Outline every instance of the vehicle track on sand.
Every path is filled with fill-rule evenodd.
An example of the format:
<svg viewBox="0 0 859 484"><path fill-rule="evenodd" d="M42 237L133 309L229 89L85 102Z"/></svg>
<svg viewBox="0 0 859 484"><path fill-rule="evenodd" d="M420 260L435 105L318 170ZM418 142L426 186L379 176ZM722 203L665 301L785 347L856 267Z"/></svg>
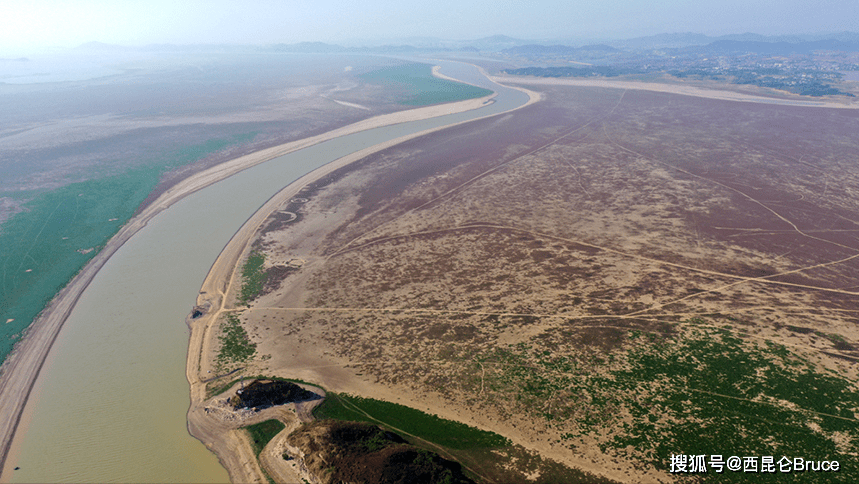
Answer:
<svg viewBox="0 0 859 484"><path fill-rule="evenodd" d="M614 145L622 150L635 155L643 159L675 170L694 178L706 181L715 184L738 194L761 207L772 214L777 218L792 227L795 232L805 237L815 240L830 244L853 251L857 251L857 248L845 245L826 239L814 236L807 233L801 229L793 222L778 212L762 201L740 190L710 178L693 173L663 161L651 158L645 155L625 147L616 142L608 133L605 125L603 125L603 130L607 139Z"/></svg>
<svg viewBox="0 0 859 484"><path fill-rule="evenodd" d="M611 115L621 103L626 92L625 90L621 95L617 102L609 111L604 114L596 116L584 124L573 128L561 135L556 137L548 142L537 147L529 150L507 161L488 169L472 178L424 203L401 214L393 219L386 222L352 239L325 259L329 259L347 250L357 241L366 237L384 227L391 225L406 216L432 204L452 194L456 193L483 178L511 164L538 153L584 129L594 123Z"/></svg>
<svg viewBox="0 0 859 484"><path fill-rule="evenodd" d="M528 234L536 237L561 241L607 252L626 257L710 275L738 279L742 282L755 282L822 291L855 296L859 296L859 292L770 280L768 278L836 264L845 262L859 257L859 252L846 258L797 269L773 275L761 277L750 277L704 269L625 252L615 249L590 243L585 241L552 235L517 227L483 223L458 226L449 228L395 235L381 238L359 245L341 249L329 258L349 252L390 241L421 235L430 235L442 233L477 229L504 230Z"/></svg>

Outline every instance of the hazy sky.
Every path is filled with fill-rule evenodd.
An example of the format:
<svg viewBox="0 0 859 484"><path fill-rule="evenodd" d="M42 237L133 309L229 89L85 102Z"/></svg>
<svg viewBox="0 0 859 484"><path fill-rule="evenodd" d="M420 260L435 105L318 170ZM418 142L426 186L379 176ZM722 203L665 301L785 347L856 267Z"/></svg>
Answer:
<svg viewBox="0 0 859 484"><path fill-rule="evenodd" d="M765 34L816 33L859 29L859 9L855 0L586 0L538 0L515 2L479 0L407 0L387 1L325 0L301 1L285 0L0 0L0 51L28 50L38 46L74 46L90 41L135 45L151 43L292 43L302 41L342 42L357 39L429 36L453 39L472 39L497 34L532 39L589 38L626 38L666 32L695 32L713 35L749 32Z"/></svg>

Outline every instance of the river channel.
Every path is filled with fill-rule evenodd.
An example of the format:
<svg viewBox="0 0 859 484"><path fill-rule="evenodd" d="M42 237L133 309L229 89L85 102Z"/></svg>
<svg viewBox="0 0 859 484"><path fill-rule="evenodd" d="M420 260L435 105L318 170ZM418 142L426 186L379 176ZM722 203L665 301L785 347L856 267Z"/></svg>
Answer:
<svg viewBox="0 0 859 484"><path fill-rule="evenodd" d="M436 61L444 75L499 92L495 102L473 111L379 128L337 138L260 164L186 197L154 218L114 254L87 288L62 329L39 377L27 412L31 422L21 440L12 482L227 482L229 477L215 456L189 434L185 425L190 396L185 371L189 331L184 321L211 266L234 233L267 199L300 176L352 152L412 133L510 110L527 102L527 94L492 83L472 66L453 62Z"/></svg>

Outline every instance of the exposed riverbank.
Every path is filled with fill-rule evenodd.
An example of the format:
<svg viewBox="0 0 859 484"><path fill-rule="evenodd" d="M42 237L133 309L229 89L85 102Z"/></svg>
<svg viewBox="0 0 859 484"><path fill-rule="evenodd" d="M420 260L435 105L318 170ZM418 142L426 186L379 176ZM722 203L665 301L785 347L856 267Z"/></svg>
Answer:
<svg viewBox="0 0 859 484"><path fill-rule="evenodd" d="M313 137L281 145L235 159L194 175L174 186L126 224L107 244L103 250L57 295L38 319L30 327L24 339L3 364L0 379L0 436L2 448L0 455L3 465L3 480L10 479L10 452L22 421L22 415L36 380L54 341L66 319L86 288L112 255L155 216L180 200L197 191L246 169L272 159L334 138L375 128L471 110L483 106L489 97L443 105L433 106L379 116Z"/></svg>
<svg viewBox="0 0 859 484"><path fill-rule="evenodd" d="M313 171L291 183L270 199L264 206L254 213L229 242L213 265L202 286L197 301L197 306L210 308L208 312L197 319L189 320L191 331L186 372L191 386L191 405L188 415L190 433L199 439L216 454L227 469L233 482L255 482L259 480L259 474L234 456L235 449L244 447L238 436L232 432L217 432L217 423L205 410L206 388L200 362L211 358L216 348L218 318L223 311L231 308L230 296L235 285L239 284L239 264L248 251L262 223L279 207L296 197L303 188L337 170L374 153L411 139L464 123L521 109L540 100L539 93L516 88L529 95L527 102L501 113L495 113L475 119L429 129L399 137L367 148L338 159Z"/></svg>

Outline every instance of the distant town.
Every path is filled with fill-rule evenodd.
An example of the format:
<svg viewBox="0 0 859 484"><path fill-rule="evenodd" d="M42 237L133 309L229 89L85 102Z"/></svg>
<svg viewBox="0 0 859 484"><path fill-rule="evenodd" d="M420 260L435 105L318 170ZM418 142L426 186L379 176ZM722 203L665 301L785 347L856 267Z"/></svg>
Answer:
<svg viewBox="0 0 859 484"><path fill-rule="evenodd" d="M677 78L705 79L777 89L803 95L815 96L834 95L855 96L849 92L838 87L847 72L859 73L859 46L855 43L828 41L791 43L785 42L748 42L724 40L701 46L626 51L605 44L579 47L528 45L505 50L503 53L520 62L542 63L544 67L529 67L505 70L508 74L548 77L613 77L623 75L667 74Z"/></svg>
<svg viewBox="0 0 859 484"><path fill-rule="evenodd" d="M510 74L549 77L599 77L667 75L682 79L710 80L777 89L803 95L816 96L833 95L854 96L855 88L844 88L843 80L859 81L859 34L846 32L829 36L807 37L769 37L751 34L717 37L709 37L698 34L667 34L623 41L572 47L564 45L520 45L504 49L499 53L513 63L532 66L505 70Z"/></svg>

